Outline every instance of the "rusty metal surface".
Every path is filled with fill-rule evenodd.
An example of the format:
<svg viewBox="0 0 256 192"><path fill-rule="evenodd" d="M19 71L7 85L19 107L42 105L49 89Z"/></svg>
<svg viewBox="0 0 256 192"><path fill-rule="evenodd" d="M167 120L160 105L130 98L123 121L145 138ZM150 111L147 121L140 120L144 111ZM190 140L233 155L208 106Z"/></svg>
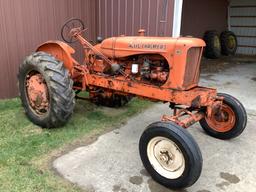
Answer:
<svg viewBox="0 0 256 192"><path fill-rule="evenodd" d="M173 23L173 18L174 0L98 0L97 4L99 12L98 17L98 34L103 37L117 36L122 34L131 35L137 35L138 30L142 28L146 29L146 35L155 36L171 36Z"/></svg>
<svg viewBox="0 0 256 192"><path fill-rule="evenodd" d="M0 0L0 42L1 48L0 55L1 59L0 68L0 98L8 98L17 96L17 73L19 64L23 61L24 57L34 51L39 44L49 40L61 39L60 35L61 25L68 19L72 17L76 17L84 20L89 30L86 34L88 39L95 39L96 33L96 26L95 9L96 1L88 0L13 0ZM78 59L79 61L82 57L82 49L78 49L80 45L75 45Z"/></svg>
<svg viewBox="0 0 256 192"><path fill-rule="evenodd" d="M181 35L186 36L186 35L190 35L196 37L202 38L205 31L210 30L216 30L219 32L226 30L228 25L227 22L228 1L226 0L216 0L212 1L198 0L183 0L183 7L181 31Z"/></svg>

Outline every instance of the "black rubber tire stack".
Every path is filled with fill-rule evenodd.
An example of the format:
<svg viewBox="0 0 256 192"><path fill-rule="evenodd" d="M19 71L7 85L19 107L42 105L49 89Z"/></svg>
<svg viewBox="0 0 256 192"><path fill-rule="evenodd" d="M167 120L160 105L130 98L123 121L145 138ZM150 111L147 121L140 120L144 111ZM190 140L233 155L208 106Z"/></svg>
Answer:
<svg viewBox="0 0 256 192"><path fill-rule="evenodd" d="M69 119L72 115L75 104L75 95L72 88L74 83L70 77L69 72L64 66L62 62L58 60L54 57L47 53L43 52L36 52L29 56L24 60L23 64L20 65L18 77L19 85L20 97L27 116L32 122L41 127L46 128L53 128L60 127L66 124ZM48 89L49 99L49 110L46 114L42 115L38 115L32 108L29 103L26 88L26 79L29 72L36 71L42 75L46 83Z"/></svg>
<svg viewBox="0 0 256 192"><path fill-rule="evenodd" d="M220 36L221 44L221 52L222 54L227 56L230 55L234 55L236 53L237 47L237 38L235 34L233 32L229 31L225 31L223 32L222 32Z"/></svg>
<svg viewBox="0 0 256 192"><path fill-rule="evenodd" d="M206 31L203 38L206 44L206 46L204 52L204 56L211 59L216 59L220 57L221 55L221 45L219 36L217 32L218 31Z"/></svg>

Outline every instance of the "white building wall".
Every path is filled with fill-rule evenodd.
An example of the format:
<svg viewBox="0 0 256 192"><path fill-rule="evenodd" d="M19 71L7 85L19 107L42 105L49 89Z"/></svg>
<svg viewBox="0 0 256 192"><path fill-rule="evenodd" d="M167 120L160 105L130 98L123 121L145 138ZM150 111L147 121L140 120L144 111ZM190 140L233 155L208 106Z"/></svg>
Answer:
<svg viewBox="0 0 256 192"><path fill-rule="evenodd" d="M256 0L231 0L229 8L229 24L230 30L234 32L237 36L238 42L238 46L237 53L239 54L252 55L256 55Z"/></svg>

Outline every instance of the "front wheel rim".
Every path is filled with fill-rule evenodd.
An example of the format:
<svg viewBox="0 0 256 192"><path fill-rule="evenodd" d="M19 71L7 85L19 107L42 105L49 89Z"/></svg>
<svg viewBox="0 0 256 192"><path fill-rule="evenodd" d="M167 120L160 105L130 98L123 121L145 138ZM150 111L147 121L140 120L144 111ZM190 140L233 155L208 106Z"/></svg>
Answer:
<svg viewBox="0 0 256 192"><path fill-rule="evenodd" d="M176 179L180 177L183 173L185 169L185 159L183 154L179 147L174 142L167 138L158 136L159 137L155 137L150 140L147 146L147 155L150 162L153 168L162 176L168 179Z"/></svg>
<svg viewBox="0 0 256 192"><path fill-rule="evenodd" d="M232 108L225 104L223 104L221 109L219 112L215 113L213 113L211 117L207 117L206 120L208 125L214 130L218 132L220 132L224 133L229 131L232 130L235 125L236 121L235 114Z"/></svg>

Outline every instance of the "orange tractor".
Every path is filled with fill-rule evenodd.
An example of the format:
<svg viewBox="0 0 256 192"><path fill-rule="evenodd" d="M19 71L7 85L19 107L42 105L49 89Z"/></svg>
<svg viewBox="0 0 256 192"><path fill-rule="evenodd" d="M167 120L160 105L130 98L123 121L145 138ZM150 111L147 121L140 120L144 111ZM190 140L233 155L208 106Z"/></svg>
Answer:
<svg viewBox="0 0 256 192"><path fill-rule="evenodd" d="M153 123L146 128L139 141L139 150L142 162L154 180L169 188L181 188L190 186L196 182L200 175L202 168L202 156L198 145L186 129L198 121L207 134L220 139L231 139L241 134L246 127L247 117L245 109L237 99L227 94L217 93L217 89L198 86L201 55L205 44L203 40L194 38L148 37L144 35L145 30L139 30L138 36L123 36L108 38L95 45L90 44L87 40L83 38L82 33L86 30L81 20L77 19L71 19L62 27L62 38L69 43L77 41L81 44L84 50L84 62L80 64L72 56L74 49L64 42L56 41L49 41L39 46L36 52L26 58L19 70L19 86L21 99L27 116L32 122L42 127L50 128L63 126L72 115L75 104L75 94L81 91L87 91L89 95L88 99L97 104L113 107L119 107L127 103L135 96L153 101L168 102L173 110L173 115L163 115L160 121Z"/></svg>

